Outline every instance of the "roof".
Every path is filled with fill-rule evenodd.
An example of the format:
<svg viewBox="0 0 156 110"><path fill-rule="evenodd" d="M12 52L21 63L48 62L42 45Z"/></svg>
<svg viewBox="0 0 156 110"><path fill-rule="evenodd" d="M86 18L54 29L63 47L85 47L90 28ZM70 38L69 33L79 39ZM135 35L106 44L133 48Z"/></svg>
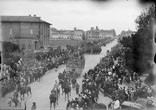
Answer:
<svg viewBox="0 0 156 110"><path fill-rule="evenodd" d="M1 22L35 22L40 23L38 22L46 23L50 25L51 25L51 24L47 22L40 19L40 17L32 16L1 16Z"/></svg>

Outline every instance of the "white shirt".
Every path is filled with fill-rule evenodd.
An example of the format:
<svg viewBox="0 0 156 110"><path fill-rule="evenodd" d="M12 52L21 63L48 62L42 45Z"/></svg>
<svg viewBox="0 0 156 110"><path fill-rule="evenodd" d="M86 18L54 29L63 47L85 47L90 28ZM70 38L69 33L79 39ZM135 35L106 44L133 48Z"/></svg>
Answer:
<svg viewBox="0 0 156 110"><path fill-rule="evenodd" d="M120 103L119 100L116 100L114 104L114 109L118 109L120 107Z"/></svg>

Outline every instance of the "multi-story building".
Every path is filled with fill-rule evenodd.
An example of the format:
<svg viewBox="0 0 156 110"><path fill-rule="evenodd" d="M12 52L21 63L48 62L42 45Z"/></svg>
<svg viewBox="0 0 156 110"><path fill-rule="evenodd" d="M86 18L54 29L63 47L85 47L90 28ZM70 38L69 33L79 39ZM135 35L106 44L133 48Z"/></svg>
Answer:
<svg viewBox="0 0 156 110"><path fill-rule="evenodd" d="M48 47L49 43L50 35L50 26L51 24L45 21L41 20L41 18L36 16L37 15L32 16L30 15L28 16L1 16L1 22L2 36L2 40L5 41L9 41L18 44L20 48L25 48L30 47L35 50L40 48L41 47Z"/></svg>
<svg viewBox="0 0 156 110"><path fill-rule="evenodd" d="M51 40L57 40L55 39L60 40L75 40L73 39L78 40L82 40L82 38L84 35L84 31L79 29L74 28L74 30L58 30L54 28L51 28L50 37Z"/></svg>
<svg viewBox="0 0 156 110"><path fill-rule="evenodd" d="M103 39L107 37L115 37L116 35L116 33L114 29L110 30L99 30L99 29L96 25L96 29L93 28L95 27L91 27L91 29L87 31L86 32L86 38L89 40L94 40Z"/></svg>
<svg viewBox="0 0 156 110"><path fill-rule="evenodd" d="M99 34L99 38L102 39L107 38L105 37L109 37L114 38L116 35L116 33L114 29L110 30L100 30Z"/></svg>
<svg viewBox="0 0 156 110"><path fill-rule="evenodd" d="M87 31L86 32L86 38L89 40L95 40L99 38L99 31L100 31L97 26L95 30L94 27L91 27L91 29Z"/></svg>
<svg viewBox="0 0 156 110"><path fill-rule="evenodd" d="M74 28L74 32L73 39L81 40L85 38L82 37L86 37L84 35L84 31L79 29Z"/></svg>
<svg viewBox="0 0 156 110"><path fill-rule="evenodd" d="M54 28L51 28L50 35L50 40L68 40L72 39L74 32L70 30L58 30Z"/></svg>

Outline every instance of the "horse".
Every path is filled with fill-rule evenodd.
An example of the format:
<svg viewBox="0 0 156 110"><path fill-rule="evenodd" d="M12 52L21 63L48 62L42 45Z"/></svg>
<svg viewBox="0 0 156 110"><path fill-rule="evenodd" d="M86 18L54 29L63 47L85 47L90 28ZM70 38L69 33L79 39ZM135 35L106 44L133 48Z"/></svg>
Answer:
<svg viewBox="0 0 156 110"><path fill-rule="evenodd" d="M66 95L68 100L69 98L69 94L71 94L71 89L70 85L65 85L64 89L63 90L65 91L63 91L65 94L65 101L66 99Z"/></svg>
<svg viewBox="0 0 156 110"><path fill-rule="evenodd" d="M32 95L31 88L30 86L25 86L27 87L21 87L19 90L21 99L24 99L25 94L27 94L27 96Z"/></svg>
<svg viewBox="0 0 156 110"><path fill-rule="evenodd" d="M53 104L55 110L57 99L57 94L53 92L54 93L51 93L49 97L50 101L50 110L51 110L52 104Z"/></svg>
<svg viewBox="0 0 156 110"><path fill-rule="evenodd" d="M55 93L56 97L57 105L58 103L58 98L60 94L60 90L59 87L54 87L51 91L51 93Z"/></svg>

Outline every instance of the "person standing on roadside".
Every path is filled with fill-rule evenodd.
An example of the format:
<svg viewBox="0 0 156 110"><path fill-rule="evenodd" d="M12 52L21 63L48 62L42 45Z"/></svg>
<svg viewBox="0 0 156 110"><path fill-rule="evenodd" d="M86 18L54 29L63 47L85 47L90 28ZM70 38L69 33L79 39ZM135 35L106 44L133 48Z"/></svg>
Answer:
<svg viewBox="0 0 156 110"><path fill-rule="evenodd" d="M79 88L80 86L77 82L76 84L76 94L79 94Z"/></svg>
<svg viewBox="0 0 156 110"><path fill-rule="evenodd" d="M31 110L36 110L36 103L34 101L33 104L31 108Z"/></svg>

